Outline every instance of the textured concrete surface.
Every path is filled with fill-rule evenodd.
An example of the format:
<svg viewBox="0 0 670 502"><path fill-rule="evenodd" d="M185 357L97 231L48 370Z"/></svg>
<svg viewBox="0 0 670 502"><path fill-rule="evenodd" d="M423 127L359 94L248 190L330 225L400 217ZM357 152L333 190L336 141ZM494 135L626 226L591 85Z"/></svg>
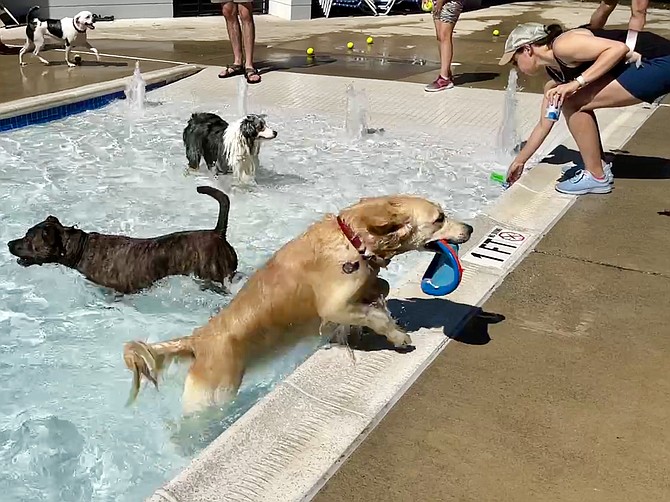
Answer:
<svg viewBox="0 0 670 502"><path fill-rule="evenodd" d="M581 197L538 246L509 276L483 307L484 311L505 316L504 322L489 326L486 319L476 319L423 374L315 498L316 502L395 501L431 500L450 501L618 501L670 499L670 482L666 474L670 459L670 433L665 425L669 422L667 358L670 350L670 276L666 251L670 243L670 218L656 213L668 207L670 147L662 134L670 117L670 110L662 106L628 143L616 161L619 177L612 195Z"/></svg>

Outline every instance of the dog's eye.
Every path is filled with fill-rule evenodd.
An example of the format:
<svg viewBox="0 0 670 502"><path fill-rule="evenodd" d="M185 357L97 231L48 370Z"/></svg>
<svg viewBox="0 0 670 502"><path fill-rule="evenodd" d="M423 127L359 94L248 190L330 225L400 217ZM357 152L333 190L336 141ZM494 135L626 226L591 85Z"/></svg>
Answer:
<svg viewBox="0 0 670 502"><path fill-rule="evenodd" d="M440 214L434 222L436 224L443 224L445 220L445 216L444 213L440 213Z"/></svg>

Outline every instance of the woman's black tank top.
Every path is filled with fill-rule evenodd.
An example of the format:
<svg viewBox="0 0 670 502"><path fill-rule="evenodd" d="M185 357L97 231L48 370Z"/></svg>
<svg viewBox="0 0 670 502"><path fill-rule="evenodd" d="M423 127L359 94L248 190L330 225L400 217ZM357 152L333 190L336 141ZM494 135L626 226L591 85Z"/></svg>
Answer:
<svg viewBox="0 0 670 502"><path fill-rule="evenodd" d="M635 51L641 54L643 60L649 60L661 57L670 56L670 40L651 32L643 31L638 34ZM576 67L567 66L563 61L556 57L555 58L561 70L558 71L549 67L546 68L548 75L554 80L560 83L566 83L571 81L581 74L593 64L593 61L581 63ZM593 29L586 26L578 27L589 29L595 36L625 43L627 36L627 30L623 29L610 30L606 29ZM607 73L613 76L618 76L626 67L625 62L623 60Z"/></svg>

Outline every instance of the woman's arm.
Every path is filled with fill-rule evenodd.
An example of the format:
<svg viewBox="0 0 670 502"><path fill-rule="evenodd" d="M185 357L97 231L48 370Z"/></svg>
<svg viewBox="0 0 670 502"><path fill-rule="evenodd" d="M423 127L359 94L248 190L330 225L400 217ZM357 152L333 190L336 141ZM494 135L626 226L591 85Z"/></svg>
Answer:
<svg viewBox="0 0 670 502"><path fill-rule="evenodd" d="M629 53L629 48L625 43L606 39L594 36L589 32L581 30L567 33L556 39L552 47L554 55L567 63L577 63L595 61L588 69L583 72L582 76L586 83L596 81L605 75L621 61Z"/></svg>
<svg viewBox="0 0 670 502"><path fill-rule="evenodd" d="M526 143L516 157L508 169L506 181L512 185L522 175L525 164L540 147L554 126L555 122L548 120L545 116L545 112L550 100L546 96L547 91L559 85L553 80L549 80L544 87L544 94L541 106L541 110L540 119L529 136Z"/></svg>

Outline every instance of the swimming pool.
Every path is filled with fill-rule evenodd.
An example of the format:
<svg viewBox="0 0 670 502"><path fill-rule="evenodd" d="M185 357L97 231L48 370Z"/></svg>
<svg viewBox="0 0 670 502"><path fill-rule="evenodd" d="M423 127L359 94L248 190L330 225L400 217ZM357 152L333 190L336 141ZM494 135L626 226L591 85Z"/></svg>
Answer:
<svg viewBox="0 0 670 502"><path fill-rule="evenodd" d="M140 500L189 462L190 458L314 351L317 343L309 340L278 361L247 375L231 415L205 429L186 432L177 428L183 371L175 367L159 393L146 389L135 406L124 409L131 378L121 359L122 344L130 339L160 340L188 334L226 304L229 299L201 289L190 278L174 277L143 293L118 299L82 278L77 272L55 266L20 268L3 243L0 259L0 376L7 383L0 391L0 450L3 461L0 489L11 500ZM196 185L214 182L204 174L186 176L181 132L192 111L213 111L230 120L238 116L237 100L199 98L198 102L173 100L149 105L142 115L129 115L124 102L48 124L29 127L0 135L0 235L4 243L25 233L26 229L53 213L66 225L76 224L84 230L148 237L185 229L214 227L217 211L216 201L195 192ZM284 243L326 212L334 212L364 196L402 192L420 194L440 203L456 217L469 219L502 192L487 178L494 167L491 137L470 136L468 141L448 130L393 129L350 140L340 118L293 109L256 109L268 114L268 124L279 131L278 138L263 145L257 186L231 186L225 178L218 182L231 197L229 240L238 253L241 271L249 275ZM410 254L395 261L384 275L396 286L418 257Z"/></svg>

